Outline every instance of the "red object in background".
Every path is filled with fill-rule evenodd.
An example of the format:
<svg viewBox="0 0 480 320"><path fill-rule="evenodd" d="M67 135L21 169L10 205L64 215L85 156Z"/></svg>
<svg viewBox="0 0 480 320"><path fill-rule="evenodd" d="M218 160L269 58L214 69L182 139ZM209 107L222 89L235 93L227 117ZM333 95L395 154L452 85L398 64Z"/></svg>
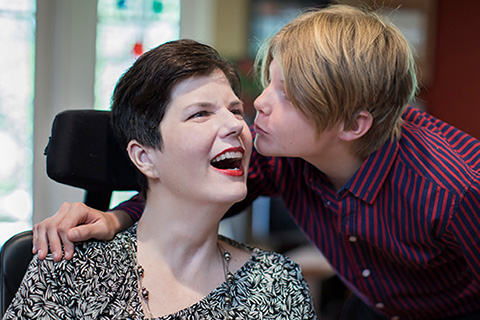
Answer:
<svg viewBox="0 0 480 320"><path fill-rule="evenodd" d="M142 53L143 55L143 44L141 42L137 42L137 44L136 42L133 48L133 52L137 57L141 55Z"/></svg>
<svg viewBox="0 0 480 320"><path fill-rule="evenodd" d="M480 9L480 2L468 0L451 1L447 0L436 0L437 8L433 82L425 88L421 94L421 98L426 102L428 112L438 118L457 127L480 140L480 128L478 121L480 114L480 92L479 87L480 61L478 57L480 53L480 42L476 40L480 38L480 21L477 16Z"/></svg>

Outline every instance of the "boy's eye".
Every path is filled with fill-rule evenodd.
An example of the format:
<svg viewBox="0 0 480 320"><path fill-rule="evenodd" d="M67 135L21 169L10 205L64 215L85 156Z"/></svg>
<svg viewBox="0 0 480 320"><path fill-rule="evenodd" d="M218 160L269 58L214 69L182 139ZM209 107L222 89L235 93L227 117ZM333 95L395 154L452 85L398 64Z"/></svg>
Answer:
<svg viewBox="0 0 480 320"><path fill-rule="evenodd" d="M281 94L285 100L290 101L290 100L286 92L286 90L281 90Z"/></svg>

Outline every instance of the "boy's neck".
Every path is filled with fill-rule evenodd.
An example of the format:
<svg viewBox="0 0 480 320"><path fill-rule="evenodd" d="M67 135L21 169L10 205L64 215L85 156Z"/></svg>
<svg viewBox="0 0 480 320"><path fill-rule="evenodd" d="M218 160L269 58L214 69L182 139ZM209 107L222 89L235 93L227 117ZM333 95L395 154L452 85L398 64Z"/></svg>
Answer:
<svg viewBox="0 0 480 320"><path fill-rule="evenodd" d="M363 163L365 159L360 159L359 157L355 156L350 152L339 152L326 159L323 157L319 159L303 159L305 160L313 165L325 174L328 178L334 187L335 191L338 192L351 178L356 173Z"/></svg>

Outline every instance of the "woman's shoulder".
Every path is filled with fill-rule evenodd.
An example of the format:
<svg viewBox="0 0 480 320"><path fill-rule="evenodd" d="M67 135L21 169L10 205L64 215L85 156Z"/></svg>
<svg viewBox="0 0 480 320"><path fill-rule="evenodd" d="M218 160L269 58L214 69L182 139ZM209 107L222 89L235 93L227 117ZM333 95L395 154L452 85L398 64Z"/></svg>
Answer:
<svg viewBox="0 0 480 320"><path fill-rule="evenodd" d="M290 277L291 276L295 278L302 278L301 274L301 270L299 266L295 261L288 257L280 253L274 252L267 250L256 248L257 253L255 256L256 261L262 266L264 272L269 272L273 275L276 275L284 277L286 275Z"/></svg>
<svg viewBox="0 0 480 320"><path fill-rule="evenodd" d="M136 223L135 225L123 231L116 234L113 239L106 241L100 241L94 240L77 243L75 246L75 250L72 262L79 264L87 262L92 265L97 263L97 266L104 264L114 265L119 264L124 264L128 260L135 260L136 248Z"/></svg>
<svg viewBox="0 0 480 320"><path fill-rule="evenodd" d="M279 301L288 301L290 306L295 306L288 313L291 318L315 319L314 311L308 285L304 277L298 264L288 257L282 254L247 245L231 240L227 240L238 246L251 249L252 253L249 261L242 266L234 275L233 285L234 291L237 295L243 295L242 300L247 309L251 309L251 306L271 306L274 313L289 309Z"/></svg>
<svg viewBox="0 0 480 320"><path fill-rule="evenodd" d="M57 284L68 287L80 287L87 286L89 290L84 290L85 294L92 294L100 289L95 286L88 286L92 279L98 279L98 283L111 279L115 279L115 286L109 282L112 287L117 287L126 281L125 279L133 275L134 273L136 249L136 235L135 228L130 228L116 235L112 240L106 241L87 241L76 244L74 254L71 260L62 259L60 262L54 262L51 253L47 255L46 259L42 260L35 258L32 261L33 270L37 270L45 276L56 280Z"/></svg>
<svg viewBox="0 0 480 320"><path fill-rule="evenodd" d="M302 274L298 264L290 258L282 254L246 244L232 239L220 236L221 240L235 247L251 251L251 256L248 262L243 266L251 272L254 272L260 274L264 273L265 274L275 275L286 274L297 277L297 274Z"/></svg>
<svg viewBox="0 0 480 320"><path fill-rule="evenodd" d="M119 232L110 240L103 241L99 240L90 240L83 242L76 243L76 248L83 250L86 248L95 247L106 247L111 248L119 245L123 245L126 241L127 242L131 241L131 237L136 239L136 228L137 224L135 224L127 229Z"/></svg>

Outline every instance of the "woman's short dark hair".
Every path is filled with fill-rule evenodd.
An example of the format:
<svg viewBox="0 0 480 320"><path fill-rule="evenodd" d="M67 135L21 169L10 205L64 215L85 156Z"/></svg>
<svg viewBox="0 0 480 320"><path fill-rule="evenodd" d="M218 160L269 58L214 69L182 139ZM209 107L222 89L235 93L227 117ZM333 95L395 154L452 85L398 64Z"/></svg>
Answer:
<svg viewBox="0 0 480 320"><path fill-rule="evenodd" d="M170 100L172 91L176 84L188 78L210 75L216 71L220 70L224 73L236 95L240 98L241 85L239 76L233 64L222 58L215 49L207 45L191 40L178 40L165 43L141 55L136 61L120 78L115 88L112 99L112 125L115 135L122 146L126 148L129 142L134 139L145 146L162 149L162 139L159 128ZM140 183L143 191L147 191L147 180L142 174Z"/></svg>

